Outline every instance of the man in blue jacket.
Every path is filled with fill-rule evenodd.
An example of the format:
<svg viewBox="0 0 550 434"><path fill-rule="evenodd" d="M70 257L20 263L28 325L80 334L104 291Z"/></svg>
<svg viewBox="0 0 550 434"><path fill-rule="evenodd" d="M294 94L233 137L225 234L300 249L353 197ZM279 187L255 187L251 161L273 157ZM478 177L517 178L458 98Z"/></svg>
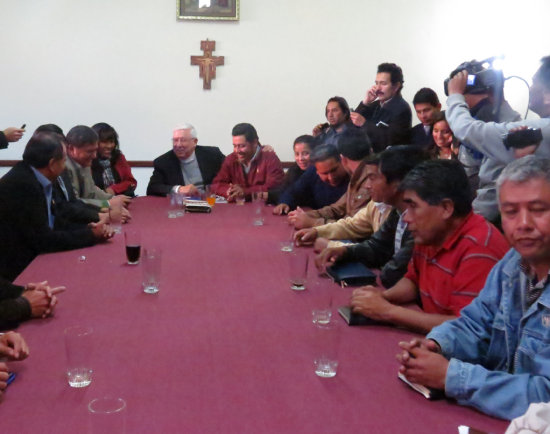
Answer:
<svg viewBox="0 0 550 434"><path fill-rule="evenodd" d="M349 176L341 162L340 154L336 146L332 145L319 145L311 152L310 161L314 164L306 170L296 183L286 190L281 196L278 204L273 210L273 214L280 215L287 214L298 207L308 207L314 209L318 209L331 204L335 202L345 194L348 186Z"/></svg>
<svg viewBox="0 0 550 434"><path fill-rule="evenodd" d="M503 230L512 248L492 270L480 295L468 306L463 309L460 317L434 328L423 341L416 340L399 343L404 350L398 357L401 362L400 372L410 381L445 391L446 396L456 399L460 404L472 406L495 417L511 419L525 413L530 403L550 401L550 167L550 160L531 155L510 163L499 176L497 185Z"/></svg>

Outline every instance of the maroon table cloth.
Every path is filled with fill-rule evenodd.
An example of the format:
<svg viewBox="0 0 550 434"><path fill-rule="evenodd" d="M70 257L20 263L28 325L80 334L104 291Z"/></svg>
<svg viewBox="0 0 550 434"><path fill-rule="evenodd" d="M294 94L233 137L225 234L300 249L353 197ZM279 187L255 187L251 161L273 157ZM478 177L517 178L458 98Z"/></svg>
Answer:
<svg viewBox="0 0 550 434"><path fill-rule="evenodd" d="M384 326L349 327L338 317L340 336L338 376L328 380L315 376L313 367L311 310L316 296L312 291L295 292L289 289L286 254L280 251L279 243L291 234L285 218L271 215L271 209L266 208L264 227L252 226L252 205L217 204L211 214L189 214L177 219L167 219L167 198L147 198L134 199L131 208L133 218L129 226L141 228L142 246L159 247L164 251L160 292L154 296L141 292L141 267L126 265L123 234L116 235L110 242L86 249L38 256L16 281L22 283L48 280L51 285L67 285L67 292L60 294L54 318L30 321L18 327L31 348L29 359L10 365L19 374L7 391L0 407L2 433L80 433L88 431L87 404L94 398L109 395L126 399L127 433L426 433L455 433L462 424L493 432L502 432L508 424L447 400L429 402L397 379L397 343L417 335ZM76 324L90 326L94 329L93 383L87 388L73 389L66 384L63 329ZM351 290L333 285L335 305L347 304ZM316 272L310 264L310 276Z"/></svg>

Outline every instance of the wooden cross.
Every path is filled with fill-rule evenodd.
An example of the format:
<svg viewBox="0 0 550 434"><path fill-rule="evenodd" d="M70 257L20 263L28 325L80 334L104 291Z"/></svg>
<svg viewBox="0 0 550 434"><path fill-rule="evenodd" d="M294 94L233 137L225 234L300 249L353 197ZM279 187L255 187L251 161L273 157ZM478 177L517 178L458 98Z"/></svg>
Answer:
<svg viewBox="0 0 550 434"><path fill-rule="evenodd" d="M202 56L191 56L191 65L198 65L200 69L199 71L199 75L203 80L203 89L211 89L211 80L216 77L216 66L224 65L224 56L212 56L212 52L215 51L215 41L209 41L208 39L205 41L201 41L201 49L205 54Z"/></svg>

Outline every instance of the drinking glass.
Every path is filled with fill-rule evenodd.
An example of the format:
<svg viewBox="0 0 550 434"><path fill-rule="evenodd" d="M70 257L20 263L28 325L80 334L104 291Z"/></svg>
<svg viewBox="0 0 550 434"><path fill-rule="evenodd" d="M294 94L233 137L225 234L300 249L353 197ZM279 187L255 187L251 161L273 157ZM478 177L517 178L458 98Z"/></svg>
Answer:
<svg viewBox="0 0 550 434"><path fill-rule="evenodd" d="M332 307L334 283L329 279L318 276L309 284L312 295L313 302L312 311L312 319L313 323L324 324L331 322L332 312Z"/></svg>
<svg viewBox="0 0 550 434"><path fill-rule="evenodd" d="M113 230L114 233L117 234L121 233L122 229L122 215L119 210L119 212L115 212L113 209L109 208L109 224Z"/></svg>
<svg viewBox="0 0 550 434"><path fill-rule="evenodd" d="M338 367L339 326L337 321L333 321L325 324L318 323L314 324L314 362L315 374L323 378L331 378L336 376Z"/></svg>
<svg viewBox="0 0 550 434"><path fill-rule="evenodd" d="M263 192L252 192L253 215L253 226L262 226L264 223L264 219L263 210L265 206L263 198Z"/></svg>
<svg viewBox="0 0 550 434"><path fill-rule="evenodd" d="M135 229L128 229L124 231L127 262L130 265L135 265L139 263L141 248L141 239L139 230Z"/></svg>
<svg viewBox="0 0 550 434"><path fill-rule="evenodd" d="M145 248L142 259L142 268L143 278L142 283L144 293L154 294L158 293L160 288L161 260L162 262L162 251L157 248Z"/></svg>
<svg viewBox="0 0 550 434"><path fill-rule="evenodd" d="M207 203L211 206L214 206L216 201L216 194L212 191L211 186L212 185L206 185L205 188L205 195Z"/></svg>
<svg viewBox="0 0 550 434"><path fill-rule="evenodd" d="M104 397L93 399L88 405L88 409L90 417L90 426L92 434L99 434L124 433L126 429L126 403L124 399L115 397Z"/></svg>
<svg viewBox="0 0 550 434"><path fill-rule="evenodd" d="M64 332L67 363L67 376L68 382L71 387L78 388L86 387L91 383L92 379L91 357L93 348L92 335L92 328L81 326L73 326L65 329Z"/></svg>
<svg viewBox="0 0 550 434"><path fill-rule="evenodd" d="M291 289L299 291L306 289L307 273L309 258L308 252L297 248L291 252L288 252L289 270L289 278Z"/></svg>

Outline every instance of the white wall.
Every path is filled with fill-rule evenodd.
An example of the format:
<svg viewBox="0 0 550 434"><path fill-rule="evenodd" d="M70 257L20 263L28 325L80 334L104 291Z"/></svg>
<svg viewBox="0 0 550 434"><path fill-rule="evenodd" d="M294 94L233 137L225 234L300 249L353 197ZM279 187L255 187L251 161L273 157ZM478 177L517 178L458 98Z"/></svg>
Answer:
<svg viewBox="0 0 550 434"><path fill-rule="evenodd" d="M191 122L197 127L200 144L219 146L225 154L231 152L230 130L235 123L246 121L256 125L262 142L273 144L282 160L292 160L291 143L296 136L310 132L313 125L323 120L326 100L333 95L343 95L354 106L373 82L377 63L393 60L404 68L405 80L404 97L410 101L418 87L433 87L444 100L442 80L461 61L503 53L507 56L506 75L521 75L530 81L541 57L549 54L546 22L550 12L550 2L543 0L462 0L395 0L386 2L367 0L241 0L241 20L237 22L184 22L176 20L176 0L28 0L22 1L0 0L2 63L0 127L27 125L27 137L41 123L56 122L66 131L76 124L92 124L103 120L111 124L119 131L122 149L129 160L150 160L169 149L172 128L183 122ZM201 54L200 41L207 38L217 41L215 55L225 55L225 66L219 67L211 91L203 90L197 66L190 66L190 55ZM507 87L507 96L516 109L525 111L527 91L517 82ZM19 159L25 141L0 153L0 159Z"/></svg>

